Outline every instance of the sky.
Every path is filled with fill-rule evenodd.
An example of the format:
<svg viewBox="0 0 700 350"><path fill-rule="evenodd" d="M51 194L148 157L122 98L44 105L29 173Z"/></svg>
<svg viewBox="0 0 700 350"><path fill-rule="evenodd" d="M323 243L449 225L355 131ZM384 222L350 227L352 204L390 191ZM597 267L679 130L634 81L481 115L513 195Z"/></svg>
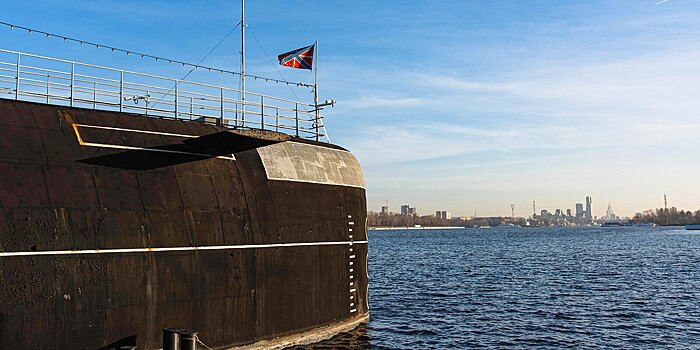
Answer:
<svg viewBox="0 0 700 350"><path fill-rule="evenodd" d="M376 211L387 201L394 212L404 203L416 207L422 215L445 209L457 216L510 215L510 205L514 203L517 216L531 215L533 200L539 209L574 208L574 204L592 195L594 215L603 215L609 202L620 216L663 206L663 195L668 194L669 206L697 210L700 206L700 40L700 1L672 0L657 4L658 0L572 1L416 1L251 1L246 2L247 39L247 73L279 78L270 57L318 41L320 99L335 99L338 105L326 111L326 125L333 142L351 150L362 164L367 186L368 209ZM165 57L197 62L240 21L240 1L26 1L4 0L0 4L0 21ZM0 27L1 48L181 78L188 68L122 55ZM238 71L240 35L234 32L202 64ZM237 86L238 79L197 71L188 79ZM282 67L280 71L289 80L312 82L312 73ZM250 89L291 94L287 89L251 82ZM294 92L306 100L312 95L306 90Z"/></svg>

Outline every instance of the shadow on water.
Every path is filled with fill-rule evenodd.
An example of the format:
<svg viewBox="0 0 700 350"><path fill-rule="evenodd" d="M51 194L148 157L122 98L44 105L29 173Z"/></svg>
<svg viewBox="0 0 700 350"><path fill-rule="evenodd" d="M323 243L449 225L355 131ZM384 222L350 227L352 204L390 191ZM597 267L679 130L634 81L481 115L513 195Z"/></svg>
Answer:
<svg viewBox="0 0 700 350"><path fill-rule="evenodd" d="M347 349L351 350L372 349L376 349L379 347L372 346L370 333L371 333L370 327L366 324L361 324L361 325L349 332L339 334L330 339L320 342L308 345L289 348L290 349L307 349L311 350L330 349Z"/></svg>

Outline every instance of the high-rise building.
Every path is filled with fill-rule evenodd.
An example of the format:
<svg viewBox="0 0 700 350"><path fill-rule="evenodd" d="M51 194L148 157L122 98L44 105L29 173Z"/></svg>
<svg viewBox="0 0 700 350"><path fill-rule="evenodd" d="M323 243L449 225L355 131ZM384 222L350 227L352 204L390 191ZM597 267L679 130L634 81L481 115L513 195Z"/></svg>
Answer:
<svg viewBox="0 0 700 350"><path fill-rule="evenodd" d="M381 214L384 215L388 215L389 211L389 207L387 206L382 206L381 209Z"/></svg>
<svg viewBox="0 0 700 350"><path fill-rule="evenodd" d="M584 213L583 208L583 204L581 203L576 203L575 208L576 217L578 218L582 218Z"/></svg>
<svg viewBox="0 0 700 350"><path fill-rule="evenodd" d="M605 220L616 220L617 218L612 208L610 202L609 204L606 213Z"/></svg>
<svg viewBox="0 0 700 350"><path fill-rule="evenodd" d="M541 216L540 218L545 221L550 219L551 217L551 213L548 212L548 210L544 209L542 210L541 211Z"/></svg>
<svg viewBox="0 0 700 350"><path fill-rule="evenodd" d="M435 213L436 218L440 219L449 220L451 219L451 213L447 211L436 211L436 215Z"/></svg>
<svg viewBox="0 0 700 350"><path fill-rule="evenodd" d="M570 209L566 209L566 215L567 217L571 217L572 215L572 210Z"/></svg>
<svg viewBox="0 0 700 350"><path fill-rule="evenodd" d="M586 203L585 217L586 221L590 222L593 218L592 213L592 198L589 196L587 196L586 199L585 203Z"/></svg>
<svg viewBox="0 0 700 350"><path fill-rule="evenodd" d="M400 211L401 215L408 215L409 213L410 206L408 205L403 205L400 207Z"/></svg>

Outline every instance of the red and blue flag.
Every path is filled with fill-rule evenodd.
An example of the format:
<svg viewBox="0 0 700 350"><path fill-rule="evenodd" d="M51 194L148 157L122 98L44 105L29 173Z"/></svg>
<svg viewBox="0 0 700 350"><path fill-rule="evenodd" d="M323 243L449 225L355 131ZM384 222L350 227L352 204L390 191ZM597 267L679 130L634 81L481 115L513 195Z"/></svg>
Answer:
<svg viewBox="0 0 700 350"><path fill-rule="evenodd" d="M278 55L279 65L286 66L299 69L305 69L312 70L313 59L315 44L310 46L305 47L294 50Z"/></svg>

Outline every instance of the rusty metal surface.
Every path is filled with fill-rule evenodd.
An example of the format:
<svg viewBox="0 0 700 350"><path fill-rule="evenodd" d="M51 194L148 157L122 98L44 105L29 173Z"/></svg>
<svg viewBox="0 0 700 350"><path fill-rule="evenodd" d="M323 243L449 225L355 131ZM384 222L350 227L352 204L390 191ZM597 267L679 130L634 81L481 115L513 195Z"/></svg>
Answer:
<svg viewBox="0 0 700 350"><path fill-rule="evenodd" d="M209 125L12 101L0 100L0 197L0 252L35 252L59 250L137 248L348 241L348 215L352 216L354 240L366 240L366 208L364 188L269 180L255 147L291 140L317 144L274 133L244 131L221 134L224 129ZM366 245L354 244L352 254L346 245L315 246L205 251L0 257L0 349L95 349L124 340L145 349L160 348L161 328L177 327L197 330L208 345L216 347L245 344L292 334L366 315ZM139 132L101 129L83 134L95 143L144 148L183 144L174 150L196 151L206 156L173 158L171 154L142 150L80 146L73 124L98 126L194 136L215 135L187 145L183 138ZM349 312L350 255L355 255L353 276L356 286L356 312ZM215 158L228 152L235 153L231 159Z"/></svg>

